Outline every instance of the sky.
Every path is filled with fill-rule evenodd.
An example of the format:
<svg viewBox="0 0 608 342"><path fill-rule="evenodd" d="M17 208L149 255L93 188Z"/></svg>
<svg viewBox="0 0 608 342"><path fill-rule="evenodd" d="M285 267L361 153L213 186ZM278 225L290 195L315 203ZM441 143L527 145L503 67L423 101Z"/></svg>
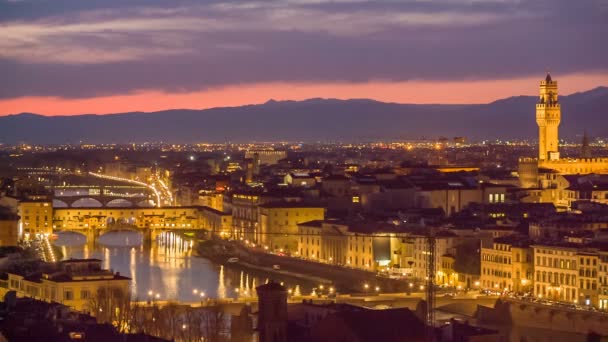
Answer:
<svg viewBox="0 0 608 342"><path fill-rule="evenodd" d="M559 83L562 95L608 84L608 0L261 0L193 1L189 0L0 0L0 115L31 112L47 115L95 114L186 108L194 109L262 103L268 100L299 100L316 97L333 98L366 98L399 103L483 103L515 95L535 95L547 69Z"/></svg>

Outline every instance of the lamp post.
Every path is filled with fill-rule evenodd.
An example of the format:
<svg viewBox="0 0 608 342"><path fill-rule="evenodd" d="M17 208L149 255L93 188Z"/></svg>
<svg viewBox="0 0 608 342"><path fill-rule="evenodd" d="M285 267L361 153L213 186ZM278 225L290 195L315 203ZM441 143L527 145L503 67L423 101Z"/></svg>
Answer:
<svg viewBox="0 0 608 342"><path fill-rule="evenodd" d="M205 297L206 293L205 295L205 292L201 291L200 293L201 307L203 306L203 301Z"/></svg>
<svg viewBox="0 0 608 342"><path fill-rule="evenodd" d="M369 286L366 282L364 285L365 293L367 296L368 292Z"/></svg>

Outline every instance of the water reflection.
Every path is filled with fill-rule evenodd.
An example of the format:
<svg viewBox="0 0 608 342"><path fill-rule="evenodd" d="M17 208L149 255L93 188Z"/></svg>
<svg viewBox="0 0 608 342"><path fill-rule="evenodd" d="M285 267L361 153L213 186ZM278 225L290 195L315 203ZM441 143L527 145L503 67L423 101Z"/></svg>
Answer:
<svg viewBox="0 0 608 342"><path fill-rule="evenodd" d="M192 302L200 301L200 296L193 290L202 291L210 298L245 297L255 297L255 287L268 281L269 274L225 267L213 263L209 260L193 256L192 241L173 233L163 233L151 244L142 244L141 234L135 232L123 231L105 234L98 239L99 243L94 244L86 243L83 235L72 233L59 233L55 244L62 247L64 258L97 258L103 260L103 267L132 278L131 289L133 298L147 300L150 292L161 300L176 300ZM298 280L274 278L278 281L282 281L289 288L295 288L294 293L302 291L308 294L313 285Z"/></svg>

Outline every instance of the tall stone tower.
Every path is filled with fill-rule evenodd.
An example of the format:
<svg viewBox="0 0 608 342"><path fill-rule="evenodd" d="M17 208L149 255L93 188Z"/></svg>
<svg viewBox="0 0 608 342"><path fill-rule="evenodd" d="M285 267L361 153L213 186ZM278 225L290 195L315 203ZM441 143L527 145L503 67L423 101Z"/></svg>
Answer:
<svg viewBox="0 0 608 342"><path fill-rule="evenodd" d="M587 134L587 132L585 129L582 141L581 152L581 158L586 159L592 158L591 148L589 142L589 138Z"/></svg>
<svg viewBox="0 0 608 342"><path fill-rule="evenodd" d="M279 284L272 281L257 287L258 301L259 306L258 311L258 320L257 329L259 332L259 342L287 342L287 290Z"/></svg>
<svg viewBox="0 0 608 342"><path fill-rule="evenodd" d="M545 80L540 82L540 94L539 101L536 106L536 119L539 129L539 160L559 160L558 137L558 129L561 118L561 114L560 105L558 101L558 89L557 82L553 80L548 72Z"/></svg>

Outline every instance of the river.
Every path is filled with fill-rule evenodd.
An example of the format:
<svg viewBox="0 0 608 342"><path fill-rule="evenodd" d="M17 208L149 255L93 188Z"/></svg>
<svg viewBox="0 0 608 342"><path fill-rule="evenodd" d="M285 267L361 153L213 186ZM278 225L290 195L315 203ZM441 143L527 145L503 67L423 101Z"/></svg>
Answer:
<svg viewBox="0 0 608 342"><path fill-rule="evenodd" d="M108 233L100 237L94 245L87 244L84 235L69 232L57 233L58 237L53 243L61 249L64 259L75 258L96 258L102 260L103 268L110 269L132 279L131 284L132 299L147 300L151 294L159 300L177 300L185 302L196 302L201 300L201 292L208 298L223 298L255 295L255 287L271 278L281 282L295 294L310 294L313 285L299 280L280 278L259 271L254 272L215 264L209 260L192 255L193 242L173 233L163 233L152 243L144 244L141 236L138 232L123 231Z"/></svg>

